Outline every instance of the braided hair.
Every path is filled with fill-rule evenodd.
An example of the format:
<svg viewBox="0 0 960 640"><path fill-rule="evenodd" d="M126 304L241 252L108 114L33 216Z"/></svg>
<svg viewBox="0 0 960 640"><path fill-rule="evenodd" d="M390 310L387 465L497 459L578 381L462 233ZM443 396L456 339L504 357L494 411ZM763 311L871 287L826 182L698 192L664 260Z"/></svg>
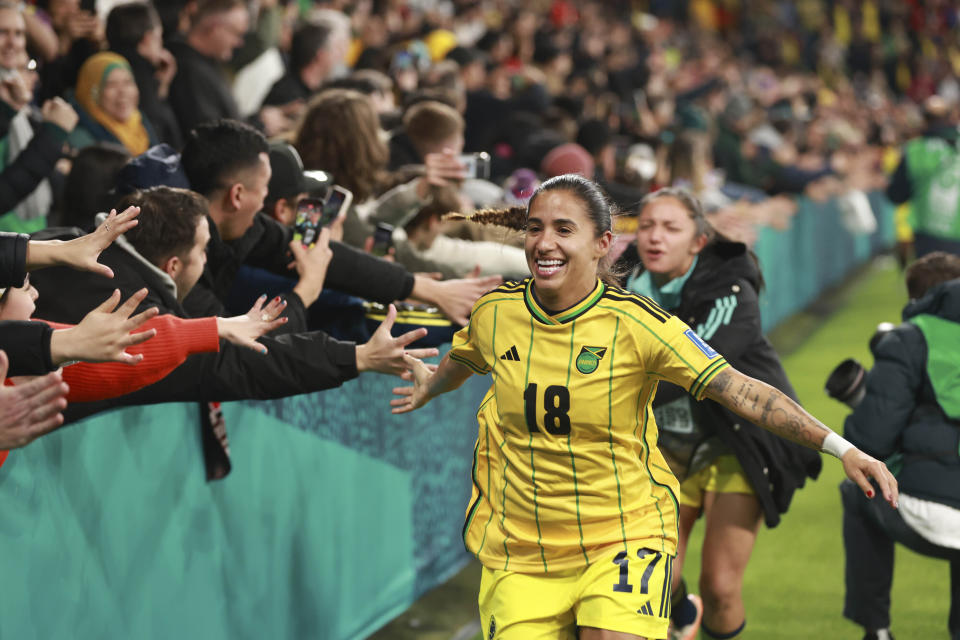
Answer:
<svg viewBox="0 0 960 640"><path fill-rule="evenodd" d="M564 174L550 179L540 184L530 198L526 207L517 206L495 209L481 209L469 216L457 213L448 213L443 219L468 220L475 223L493 225L519 231L525 231L530 209L537 198L543 193L553 191L568 191L581 201L588 216L593 221L595 237L600 237L605 231L612 231L613 208L603 190L594 182L578 174ZM614 270L608 258L602 258L598 266L598 275L606 284L617 284L621 275Z"/></svg>

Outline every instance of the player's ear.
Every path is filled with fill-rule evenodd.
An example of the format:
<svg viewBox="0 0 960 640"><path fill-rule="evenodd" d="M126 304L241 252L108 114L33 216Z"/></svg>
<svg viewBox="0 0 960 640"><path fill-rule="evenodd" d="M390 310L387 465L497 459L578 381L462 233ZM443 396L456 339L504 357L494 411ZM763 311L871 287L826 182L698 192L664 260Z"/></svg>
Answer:
<svg viewBox="0 0 960 640"><path fill-rule="evenodd" d="M608 253L612 245L613 239L613 233L609 230L605 230L596 240L597 257L603 257Z"/></svg>

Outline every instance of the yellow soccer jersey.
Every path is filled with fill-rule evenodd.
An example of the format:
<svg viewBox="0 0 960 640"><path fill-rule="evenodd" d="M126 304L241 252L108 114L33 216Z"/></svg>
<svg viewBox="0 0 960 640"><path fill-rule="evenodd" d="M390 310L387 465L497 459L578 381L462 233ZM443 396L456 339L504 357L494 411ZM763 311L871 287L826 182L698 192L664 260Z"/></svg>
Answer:
<svg viewBox="0 0 960 640"><path fill-rule="evenodd" d="M449 358L480 374L492 373L493 383L478 411L479 433L474 455L473 494L467 510L463 534L466 545L486 567L524 572L565 570L590 564L605 550L632 541L670 555L676 554L678 484L657 447L658 432L650 406L660 378L681 385L699 400L708 384L727 363L688 327L647 298L599 283L587 299L551 317L534 299L530 279L501 286L478 299L469 324L455 335Z"/></svg>

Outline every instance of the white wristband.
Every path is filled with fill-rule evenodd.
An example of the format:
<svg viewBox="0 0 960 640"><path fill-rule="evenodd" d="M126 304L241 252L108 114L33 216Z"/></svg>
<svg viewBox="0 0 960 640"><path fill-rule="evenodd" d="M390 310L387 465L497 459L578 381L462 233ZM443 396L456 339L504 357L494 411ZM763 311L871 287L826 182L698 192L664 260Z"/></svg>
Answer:
<svg viewBox="0 0 960 640"><path fill-rule="evenodd" d="M831 431L827 435L824 440L821 449L825 453L831 454L840 460L854 445L836 433Z"/></svg>

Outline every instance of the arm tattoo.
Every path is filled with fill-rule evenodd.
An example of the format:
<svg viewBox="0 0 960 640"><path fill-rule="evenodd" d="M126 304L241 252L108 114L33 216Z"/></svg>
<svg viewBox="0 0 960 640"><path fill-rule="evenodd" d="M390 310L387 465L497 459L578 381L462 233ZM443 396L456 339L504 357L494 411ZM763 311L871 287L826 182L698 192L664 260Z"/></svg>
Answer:
<svg viewBox="0 0 960 640"><path fill-rule="evenodd" d="M706 396L725 406L736 413L782 437L815 449L820 449L826 429L792 400L774 388L733 370L726 370L719 373L707 387Z"/></svg>
<svg viewBox="0 0 960 640"><path fill-rule="evenodd" d="M714 378L708 385L708 390L712 393L719 395L722 395L733 382L732 376L728 370L723 370L717 374Z"/></svg>

